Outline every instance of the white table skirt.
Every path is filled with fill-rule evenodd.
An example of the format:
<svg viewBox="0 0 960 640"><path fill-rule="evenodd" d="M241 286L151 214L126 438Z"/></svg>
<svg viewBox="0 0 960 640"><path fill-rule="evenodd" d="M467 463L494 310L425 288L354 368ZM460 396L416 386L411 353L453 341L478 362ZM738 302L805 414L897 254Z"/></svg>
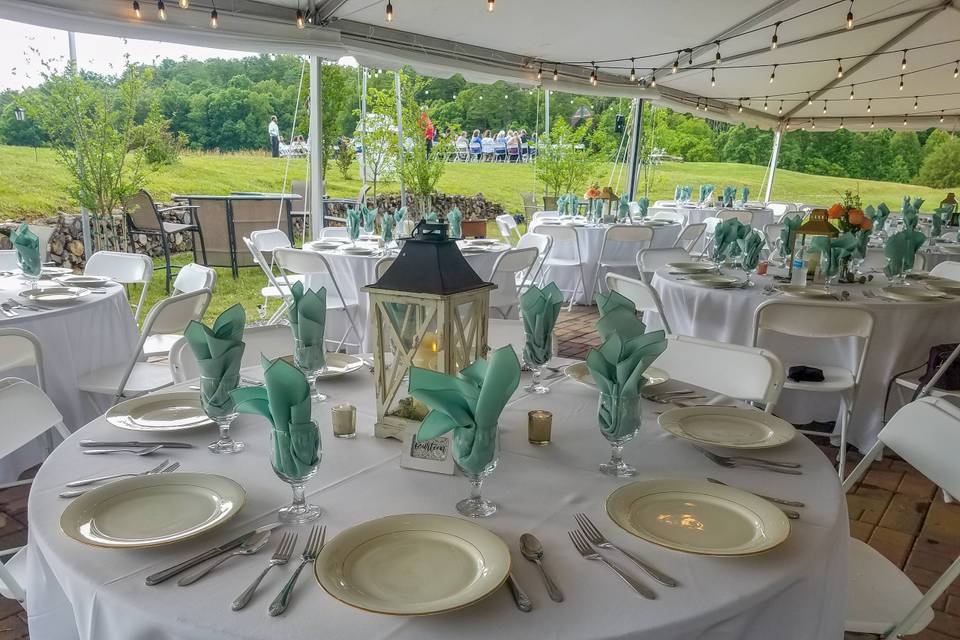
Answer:
<svg viewBox="0 0 960 640"><path fill-rule="evenodd" d="M88 394L78 389L78 379L83 375L98 368L128 361L132 357L139 335L123 286L108 287L105 294L92 293L81 300L68 306L54 307L47 311L16 310L17 317L0 316L0 328L20 328L36 335L41 345L44 359L45 390L63 416L65 425L72 430L84 425L108 407L112 398ZM40 462L46 451L37 439L0 461L0 481L14 480L22 471ZM0 277L0 302L12 298L28 287L19 277ZM31 367L5 371L0 377L14 375L35 382L35 371Z"/></svg>
<svg viewBox="0 0 960 640"><path fill-rule="evenodd" d="M599 226L575 226L579 248L585 287L578 285L580 274L578 267L557 266L544 268L543 283L554 281L568 299L576 286L578 293L574 300L575 304L594 304L595 285L602 246L605 232L610 225ZM653 227L654 234L650 247L655 248L668 248L674 246L683 226L678 224L666 226ZM610 243L605 260L624 261L635 265L636 253L640 248L629 243ZM577 259L576 247L570 243L555 243L551 251L551 257L565 259ZM619 268L613 271L638 278L637 267ZM601 279L600 287L602 292L606 290L604 283ZM535 232L538 225L531 225L531 232Z"/></svg>
<svg viewBox="0 0 960 640"><path fill-rule="evenodd" d="M261 418L244 415L234 424L235 435L247 442L247 450L236 456L212 456L201 447L215 436L213 430L181 435L199 448L164 452L182 463L185 471L223 474L242 483L248 494L242 512L224 529L169 547L121 551L85 546L62 535L57 522L66 502L56 496L66 480L107 471L147 469L153 461L79 455L75 441L80 437L115 438L126 434L97 419L56 450L38 474L29 501L27 606L31 637L64 640L179 640L309 638L319 633L332 640L363 638L424 640L435 639L545 638L686 640L718 638L804 640L841 637L845 594L847 535L846 507L834 471L820 451L802 436L768 455L803 462L803 477L715 467L688 444L668 436L656 426L654 413L661 405L648 406L640 437L626 447L625 458L640 468L640 478L713 476L746 488L807 502L786 543L765 554L735 559L682 554L632 538L605 516L604 499L624 482L601 475L595 466L609 456L609 447L596 428L596 392L564 379L554 379L550 396L517 394L501 418L501 462L484 486L484 495L499 502L502 511L480 523L504 538L511 550L513 573L535 602L533 613L519 613L505 588L471 608L444 615L416 618L377 615L350 608L325 594L305 570L288 611L279 618L268 617L266 607L288 577L290 568L274 570L246 610L231 613L229 603L265 565L270 551L223 566L194 587L180 588L172 581L151 588L144 585L144 577L270 520L272 510L290 499L289 487L275 477L268 462L267 423ZM456 515L453 504L467 494L467 479L400 469L398 442L373 438L373 377L364 371L323 384L333 401L314 407L324 443L318 475L308 484L309 501L322 506L329 537L357 523L390 514L420 512ZM660 595L656 602L641 600L605 568L580 558L565 533L575 528L573 513L586 512L614 542L623 544L678 580L681 587L669 590L640 575ZM567 596L563 604L550 602L533 565L521 557L516 544L520 533L532 531L544 542L547 566ZM329 413L332 402L351 402L358 407L358 437L351 441L332 438ZM526 442L526 413L546 406L554 412L553 443L543 448Z"/></svg>
<svg viewBox="0 0 960 640"><path fill-rule="evenodd" d="M883 424L883 408L887 386L895 374L925 363L931 345L958 341L956 318L960 308L960 300L930 303L891 302L863 297L863 290L878 288L887 284L884 276L879 273L869 285L837 285L838 290L849 290L852 302L867 305L874 314L875 322L870 352L864 366L860 390L848 429L849 442L863 451L873 445ZM659 294L664 312L674 333L742 345L751 345L754 312L761 303L774 298L763 295L764 286L775 284L769 276L751 276L757 285L749 289L726 290L697 287L659 270L655 275L652 284ZM772 335L761 338L761 345L774 351L787 367L795 365L855 367L859 350L852 339L824 340L807 340ZM797 425L814 420L836 420L839 413L839 396L785 390L778 401L776 413ZM888 416L897 409L896 395L892 393ZM742 272L729 271L742 278Z"/></svg>

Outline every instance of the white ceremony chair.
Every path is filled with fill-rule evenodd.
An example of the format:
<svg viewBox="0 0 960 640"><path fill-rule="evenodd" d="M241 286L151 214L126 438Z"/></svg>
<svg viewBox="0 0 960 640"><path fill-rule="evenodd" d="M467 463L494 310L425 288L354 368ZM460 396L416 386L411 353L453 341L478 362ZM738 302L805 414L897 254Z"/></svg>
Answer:
<svg viewBox="0 0 960 640"><path fill-rule="evenodd" d="M127 362L107 366L79 376L78 388L90 394L113 395L113 404L124 398L133 398L170 385L173 381L167 363L144 362L143 348L147 338L155 333L166 334L182 331L197 314L198 309L208 307L212 292L204 288L194 292L176 295L164 299L155 304L146 317L140 339L132 358Z"/></svg>
<svg viewBox="0 0 960 640"><path fill-rule="evenodd" d="M781 231L785 228L785 224L777 223L773 223L764 225L762 232L769 252L773 252L780 238Z"/></svg>
<svg viewBox="0 0 960 640"><path fill-rule="evenodd" d="M183 293L190 293L203 289L207 289L212 293L216 280L216 272L211 268L193 263L189 263L181 267L174 282L172 295L177 295ZM186 324L182 328L174 333L158 333L148 336L144 344L143 352L145 356L156 356L168 354L171 346L178 340ZM190 319L201 321L207 309L208 304L201 309L198 304L197 315Z"/></svg>
<svg viewBox="0 0 960 640"><path fill-rule="evenodd" d="M878 635L883 638L900 638L921 632L934 618L932 606L960 575L960 557L955 560L923 595L910 578L880 553L865 543L849 537L847 603L845 621L845 631ZM953 495L960 495L960 469L956 461L956 453L960 448L960 409L944 398L924 397L901 408L880 431L877 442L864 456L842 485L848 492L862 477L884 447L888 447L944 491Z"/></svg>
<svg viewBox="0 0 960 640"><path fill-rule="evenodd" d="M868 247L865 259L861 266L861 270L865 272L882 272L887 263L884 248L878 247ZM923 255L919 250L915 255L913 270L921 270L923 266Z"/></svg>
<svg viewBox="0 0 960 640"><path fill-rule="evenodd" d="M261 367L261 354L272 360L280 357L292 355L294 348L293 334L290 325L273 325L245 326L243 339L245 346L241 361L241 368ZM196 359L186 339L182 337L171 347L169 362L169 372L175 383L179 384L200 377L200 372Z"/></svg>
<svg viewBox="0 0 960 640"><path fill-rule="evenodd" d="M688 253L694 250L697 243L703 235L706 229L705 223L692 223L685 226L681 231L673 245L676 248L682 248Z"/></svg>
<svg viewBox="0 0 960 640"><path fill-rule="evenodd" d="M361 349L363 335L358 329L354 318L359 305L354 297L348 302L326 259L322 254L293 248L279 248L274 253L275 260L280 269L283 282L289 291L292 281L289 274L319 278L327 290L326 298L327 310L345 313L348 326L334 351L339 351L346 343ZM351 331L357 339L356 343L348 343L347 339ZM325 336L325 341L332 342L336 341Z"/></svg>
<svg viewBox="0 0 960 640"><path fill-rule="evenodd" d="M676 248L649 248L638 251L636 257L636 263L640 273L641 280L649 284L655 271L666 266L668 263L683 262L690 262L690 256L686 249Z"/></svg>
<svg viewBox="0 0 960 640"><path fill-rule="evenodd" d="M636 259L637 251L649 248L654 238L655 228L647 226L635 225L614 224L605 229L594 280L594 291L600 291L601 278L605 270L610 272L628 270L632 274L639 268Z"/></svg>
<svg viewBox="0 0 960 640"><path fill-rule="evenodd" d="M29 442L54 430L65 440L71 434L64 425L62 416L52 402L40 388L20 378L0 378L0 407L3 407L4 419L7 425L17 427L0 430L0 458L5 457ZM0 596L24 602L26 595L23 585L26 578L26 547L16 547L0 551L0 557L13 556L0 566ZM1 489L33 483L32 479L0 484Z"/></svg>
<svg viewBox="0 0 960 640"><path fill-rule="evenodd" d="M526 287L533 284L540 285L544 263L552 248L553 239L549 236L537 233L529 232L521 236L515 247L517 249L535 248L538 252L538 258L531 272L525 276Z"/></svg>
<svg viewBox="0 0 960 640"><path fill-rule="evenodd" d="M930 271L930 275L949 279L953 280L960 281L960 262L954 261L945 261L934 266Z"/></svg>
<svg viewBox="0 0 960 640"><path fill-rule="evenodd" d="M585 289L585 281L582 257L576 228L572 226L549 224L544 224L537 227L537 233L552 238L552 247L543 264L544 272L544 278L550 278L553 270L570 269L576 269L576 279L574 287L570 294L569 303L567 309L571 309L580 291Z"/></svg>
<svg viewBox="0 0 960 640"><path fill-rule="evenodd" d="M687 218L685 214L681 211L661 210L654 213L647 218L650 220L659 220L673 222L681 224L686 224Z"/></svg>
<svg viewBox="0 0 960 640"><path fill-rule="evenodd" d="M325 227L320 230L320 239L331 238L335 238L344 239L349 238L348 231L344 225L339 227Z"/></svg>
<svg viewBox="0 0 960 640"><path fill-rule="evenodd" d="M49 258L49 242L55 230L54 227L43 225L28 224L28 229L38 237L42 262L47 262Z"/></svg>
<svg viewBox="0 0 960 640"><path fill-rule="evenodd" d="M497 258L488 281L496 284L497 288L490 292L490 309L498 312L502 318L507 319L515 308L519 308L519 297L528 281L529 274L533 271L538 259L538 250L534 247L522 249L511 249L500 254Z"/></svg>
<svg viewBox="0 0 960 640"><path fill-rule="evenodd" d="M783 388L812 393L827 393L839 395L841 400L841 410L838 423L840 442L838 472L840 479L844 479L848 423L854 408L861 381L864 364L869 352L874 324L873 314L867 306L847 304L841 306L831 303L779 300L774 299L761 303L755 311L753 331L753 345L757 347L761 331L769 332L801 339L834 340L847 338L857 339L860 347L856 365L852 368L833 366L819 366L814 362L796 363L821 368L825 379L821 382L796 382L786 378ZM800 430L803 434L824 435L823 433Z"/></svg>
<svg viewBox="0 0 960 640"><path fill-rule="evenodd" d="M5 271L11 271L19 268L19 264L17 260L16 250L0 250L0 270Z"/></svg>
<svg viewBox="0 0 960 640"><path fill-rule="evenodd" d="M702 257L706 255L713 247L714 240L715 236L716 228L722 221L719 217L709 217L704 219L703 223L705 224L704 241L702 250L698 252L697 251L691 252L690 256Z"/></svg>
<svg viewBox="0 0 960 640"><path fill-rule="evenodd" d="M374 271L375 273L375 277L378 281L387 270L392 265L396 258L390 257L384 257L379 260L375 265Z"/></svg>
<svg viewBox="0 0 960 640"><path fill-rule="evenodd" d="M268 320L268 324L279 322L287 308L287 301L290 295L289 289L278 280L272 268L273 253L276 249L292 247L290 241L285 232L278 229L252 231L250 238L243 238L244 243L267 278L268 284L261 288L261 294L264 298L264 304L273 299L280 299L281 304ZM295 281L302 281L303 277L295 276L289 276L291 283Z"/></svg>
<svg viewBox="0 0 960 640"><path fill-rule="evenodd" d="M720 395L706 404L715 405L733 399L759 405L768 413L772 413L784 383L784 368L776 355L764 349L728 344L685 336L667 335L667 349L653 362L656 367L665 370L673 379L711 391Z"/></svg>
<svg viewBox="0 0 960 640"><path fill-rule="evenodd" d="M521 235L516 220L510 214L502 214L495 218L496 223L501 236L506 243L512 245L520 239Z"/></svg>
<svg viewBox="0 0 960 640"><path fill-rule="evenodd" d="M84 274L110 277L119 283L127 285L136 284L142 285L140 296L134 314L135 321L139 322L140 316L153 273L153 263L151 258L145 255L110 251L100 251L95 253L87 260L84 270Z"/></svg>
<svg viewBox="0 0 960 640"><path fill-rule="evenodd" d="M754 216L754 212L749 210L722 209L717 212L716 217L723 221L734 218L738 219L742 223L752 226Z"/></svg>
<svg viewBox="0 0 960 640"><path fill-rule="evenodd" d="M608 290L617 292L631 300L641 314L648 312L653 312L659 315L663 329L668 333L672 333L657 293L654 289L643 281L631 278L620 274L608 273L606 277L606 283ZM649 320L644 317L644 323L649 324Z"/></svg>
<svg viewBox="0 0 960 640"><path fill-rule="evenodd" d="M36 335L26 330L12 327L0 327L0 375L20 368L33 367L36 378L36 384L41 390L45 389L44 367L43 363L42 346Z"/></svg>

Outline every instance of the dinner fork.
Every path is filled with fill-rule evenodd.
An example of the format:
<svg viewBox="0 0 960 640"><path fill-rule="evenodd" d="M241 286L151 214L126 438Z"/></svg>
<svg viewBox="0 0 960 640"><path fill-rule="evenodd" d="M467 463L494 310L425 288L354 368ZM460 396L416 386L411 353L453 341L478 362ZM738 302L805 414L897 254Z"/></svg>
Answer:
<svg viewBox="0 0 960 640"><path fill-rule="evenodd" d="M742 461L778 467L793 469L798 469L802 467L803 464L791 462L780 462L740 455L724 456L713 453L719 458L723 458L730 461ZM694 444L694 447L701 451L707 452L708 450L698 445Z"/></svg>
<svg viewBox="0 0 960 640"><path fill-rule="evenodd" d="M779 473L793 475L803 475L801 470L771 466L764 464L749 462L735 461L698 447L699 450L710 460L722 467L733 468L742 467L759 469Z"/></svg>
<svg viewBox="0 0 960 640"><path fill-rule="evenodd" d="M75 490L60 492L59 497L66 498L71 498L80 496L93 489L77 489ZM167 473L175 471L180 467L180 463L176 462L165 468L157 472L153 472L143 475L153 475Z"/></svg>
<svg viewBox="0 0 960 640"><path fill-rule="evenodd" d="M120 473L77 480L66 483L65 487L78 487L107 480L124 477L132 477L152 474L158 472L170 463L169 457L152 469L142 472Z"/></svg>
<svg viewBox="0 0 960 640"><path fill-rule="evenodd" d="M280 543L272 557L271 557L267 566L247 588L232 603L230 608L234 611L238 611L247 605L261 582L270 570L275 566L282 566L289 562L298 539L298 534L290 532L285 532L282 537Z"/></svg>
<svg viewBox="0 0 960 640"><path fill-rule="evenodd" d="M648 599L656 599L656 594L614 563L608 560L598 552L591 547L583 534L578 531L569 531L568 535L578 552L586 559L601 562L605 564L640 595Z"/></svg>
<svg viewBox="0 0 960 640"><path fill-rule="evenodd" d="M276 616L282 614L287 608L293 590L299 575L305 565L315 561L324 544L326 528L325 526L313 526L303 549L300 563L288 581L269 607L269 615Z"/></svg>
<svg viewBox="0 0 960 640"><path fill-rule="evenodd" d="M628 558L643 571L658 582L668 587L676 587L678 583L672 578L650 566L633 554L607 540L602 533L584 513L577 513L574 517L579 526L581 531L588 541L597 547L604 549L613 549L618 551Z"/></svg>

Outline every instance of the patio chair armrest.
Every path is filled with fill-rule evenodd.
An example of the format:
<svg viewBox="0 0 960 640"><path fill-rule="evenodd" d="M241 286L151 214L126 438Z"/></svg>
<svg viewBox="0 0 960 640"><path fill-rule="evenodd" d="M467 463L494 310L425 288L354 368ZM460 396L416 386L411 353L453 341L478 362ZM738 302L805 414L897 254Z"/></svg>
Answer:
<svg viewBox="0 0 960 640"><path fill-rule="evenodd" d="M174 210L197 209L200 208L196 205L176 205L162 208L158 208L158 211L161 213Z"/></svg>

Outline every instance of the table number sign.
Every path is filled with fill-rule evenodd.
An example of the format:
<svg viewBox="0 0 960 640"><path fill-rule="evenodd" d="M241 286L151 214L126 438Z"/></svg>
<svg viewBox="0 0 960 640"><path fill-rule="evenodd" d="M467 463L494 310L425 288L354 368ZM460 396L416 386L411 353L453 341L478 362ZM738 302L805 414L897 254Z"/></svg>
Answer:
<svg viewBox="0 0 960 640"><path fill-rule="evenodd" d="M455 465L452 453L452 438L450 434L420 442L416 440L416 432L408 431L405 435L403 441L403 448L400 463L402 468L426 471L454 475Z"/></svg>

